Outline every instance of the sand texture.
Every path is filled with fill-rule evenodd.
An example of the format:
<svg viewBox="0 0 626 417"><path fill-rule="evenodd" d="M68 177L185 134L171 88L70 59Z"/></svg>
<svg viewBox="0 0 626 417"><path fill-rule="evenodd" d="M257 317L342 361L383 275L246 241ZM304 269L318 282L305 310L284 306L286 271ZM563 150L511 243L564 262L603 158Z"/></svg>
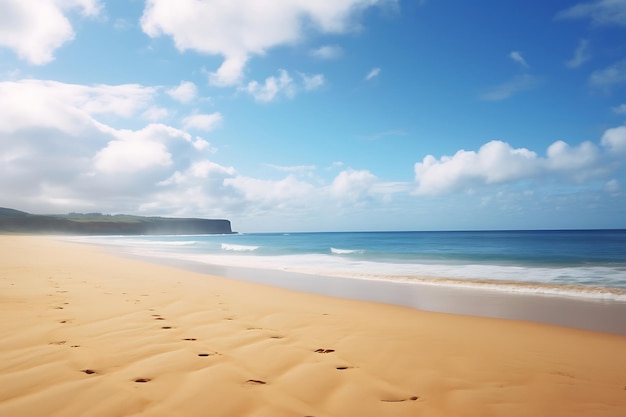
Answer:
<svg viewBox="0 0 626 417"><path fill-rule="evenodd" d="M561 416L626 416L626 337L525 322L423 312L402 307L333 298L199 274L111 255L98 248L58 241L48 237L0 236L0 417L81 416L235 416L266 417L499 416L518 417Z"/></svg>

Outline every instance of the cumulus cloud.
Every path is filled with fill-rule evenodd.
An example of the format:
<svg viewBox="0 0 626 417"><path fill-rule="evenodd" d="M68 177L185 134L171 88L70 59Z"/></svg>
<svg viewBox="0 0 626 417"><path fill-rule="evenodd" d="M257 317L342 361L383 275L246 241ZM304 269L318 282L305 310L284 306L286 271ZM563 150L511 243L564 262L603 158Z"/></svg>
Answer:
<svg viewBox="0 0 626 417"><path fill-rule="evenodd" d="M183 128L190 130L195 129L197 130L210 131L214 129L219 126L223 119L221 113L216 112L209 114L194 114L184 118L183 121Z"/></svg>
<svg viewBox="0 0 626 417"><path fill-rule="evenodd" d="M626 156L626 126L621 126L619 127L613 128L606 130L601 139L601 144L615 154L624 155Z"/></svg>
<svg viewBox="0 0 626 417"><path fill-rule="evenodd" d="M601 140L602 149L592 142L584 142L577 146L571 146L563 141L558 141L549 146L544 157L540 156L535 152L525 148L514 148L507 143L500 141L492 141L485 144L477 151L460 150L454 156L444 156L438 159L432 155L425 156L422 161L415 164L414 168L418 194L437 194L462 190L470 190L474 187L493 184L506 184L550 178L555 179L561 178L567 181L582 182L601 177L610 171L607 162L626 154L626 126L607 130Z"/></svg>
<svg viewBox="0 0 626 417"><path fill-rule="evenodd" d="M343 55L343 49L338 45L325 45L313 50L310 52L313 57L326 60L335 59Z"/></svg>
<svg viewBox="0 0 626 417"><path fill-rule="evenodd" d="M111 174L128 174L159 166L167 166L172 164L172 155L166 147L165 140L172 138L188 138L188 134L163 125L154 124L137 131L122 131L112 132L116 139L111 141L94 156L94 166L96 170Z"/></svg>
<svg viewBox="0 0 626 417"><path fill-rule="evenodd" d="M221 183L225 178L233 177L236 173L233 167L225 167L208 160L203 160L192 163L184 172L177 171L166 180L160 182L158 185L163 186L174 184L178 185L191 183L194 184L196 180L218 179Z"/></svg>
<svg viewBox="0 0 626 417"><path fill-rule="evenodd" d="M161 89L136 85L106 86L87 86L38 80L0 83L0 199L22 209L47 212L68 211L141 212L146 214L195 215L232 217L233 213L260 214L281 210L285 213L307 212L339 202L341 206L357 205L375 198L397 192L397 186L382 184L368 171L345 170L339 173L331 184L315 174L315 166L271 166L285 173L285 178L270 180L241 175L233 168L208 159L216 151L205 139L189 134L188 129L212 129L221 121L221 114L195 114L183 120L183 128L179 129L162 123L151 123L141 126L141 119L134 116L167 111L155 104ZM138 128L121 129L111 124L121 118L140 124Z"/></svg>
<svg viewBox="0 0 626 417"><path fill-rule="evenodd" d="M201 2L194 0L180 0L175 3L169 0L147 0L141 20L142 29L149 37L170 36L180 51L191 50L207 54L224 56L223 64L210 77L210 83L220 86L234 85L241 81L246 63L254 55L261 55L273 47L292 44L302 40L306 35L314 31L321 33L341 33L351 30L357 26L355 22L359 13L368 8L376 5L395 2L395 0L322 0L312 1L290 0L279 1L269 0L246 0L232 1L210 0Z"/></svg>
<svg viewBox="0 0 626 417"><path fill-rule="evenodd" d="M75 35L70 22L66 16L67 12L77 8L83 16L95 16L99 14L101 6L98 0L43 0L35 1L13 0L0 0L0 46L8 47L16 52L20 58L36 65L46 64L54 59L54 52L65 43L72 40Z"/></svg>
<svg viewBox="0 0 626 417"><path fill-rule="evenodd" d="M524 67L528 68L529 66L528 64L519 51L512 51L509 55L510 58Z"/></svg>
<svg viewBox="0 0 626 417"><path fill-rule="evenodd" d="M133 116L146 113L155 108L154 101L158 88L137 85L87 86L39 80L0 82L0 200L11 200L12 204L23 208L49 211L89 209L95 207L103 211L137 210L138 205L151 200L158 189L157 184L185 165L211 151L210 145L201 138L192 136L185 131L161 124L151 124L135 129L119 129L108 124L121 118L137 120Z"/></svg>
<svg viewBox="0 0 626 417"><path fill-rule="evenodd" d="M626 59L623 59L604 69L595 71L590 75L589 82L591 86L608 92L609 91L616 87L626 84Z"/></svg>
<svg viewBox="0 0 626 417"><path fill-rule="evenodd" d="M379 67L374 67L376 68L373 68L366 74L365 79L367 81L371 80L375 78L380 74L381 70Z"/></svg>
<svg viewBox="0 0 626 417"><path fill-rule="evenodd" d="M579 42L577 47L574 52L574 56L564 64L570 68L576 68L580 67L583 63L587 62L591 57L589 45L589 41L582 38Z"/></svg>
<svg viewBox="0 0 626 417"><path fill-rule="evenodd" d="M280 97L293 98L300 90L311 91L321 88L325 82L325 77L321 74L307 75L309 74L299 73L302 82L299 83L291 77L288 71L280 69L277 76L270 76L262 83L255 81L249 82L242 90L250 94L257 102L272 102Z"/></svg>
<svg viewBox="0 0 626 417"><path fill-rule="evenodd" d="M557 14L557 19L590 19L593 24L598 25L607 25L626 26L626 3L622 0L598 0L589 2L580 3L562 11Z"/></svg>
<svg viewBox="0 0 626 417"><path fill-rule="evenodd" d="M147 107L153 99L157 88L141 86L137 84L89 86L34 79L11 82L0 82L0 131L10 132L26 127L53 128L72 133L84 125L93 123L93 116L108 114L121 117L131 117Z"/></svg>
<svg viewBox="0 0 626 417"><path fill-rule="evenodd" d="M518 93L534 88L539 82L538 78L529 74L526 74L516 77L511 80L495 86L480 96L482 100L493 101L498 101L507 99Z"/></svg>
<svg viewBox="0 0 626 417"><path fill-rule="evenodd" d="M172 88L167 90L167 94L174 99L182 103L188 103L195 99L197 95L197 88L195 84L191 82L187 81L182 81L179 86Z"/></svg>
<svg viewBox="0 0 626 417"><path fill-rule="evenodd" d="M245 91L252 95L256 101L263 102L269 102L274 100L281 94L291 99L295 95L296 89L295 91L294 81L286 70L280 69L278 77L273 76L267 77L263 85L256 81L252 81L246 86Z"/></svg>
<svg viewBox="0 0 626 417"><path fill-rule="evenodd" d="M367 170L355 170L349 169L339 173L333 181L330 187L331 194L340 200L344 200L353 203L360 201L367 198L370 195L372 187L377 183L377 177Z"/></svg>

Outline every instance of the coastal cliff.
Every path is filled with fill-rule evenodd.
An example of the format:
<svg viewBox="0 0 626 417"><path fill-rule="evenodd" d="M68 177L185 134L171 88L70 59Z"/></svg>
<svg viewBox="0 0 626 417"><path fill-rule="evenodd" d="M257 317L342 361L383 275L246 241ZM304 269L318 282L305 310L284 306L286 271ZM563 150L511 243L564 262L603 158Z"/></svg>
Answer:
<svg viewBox="0 0 626 417"><path fill-rule="evenodd" d="M84 235L165 235L188 234L233 234L230 221L225 219L147 217L126 215L109 215L98 213L72 213L64 215L38 215L7 208L0 208L0 233L38 233Z"/></svg>

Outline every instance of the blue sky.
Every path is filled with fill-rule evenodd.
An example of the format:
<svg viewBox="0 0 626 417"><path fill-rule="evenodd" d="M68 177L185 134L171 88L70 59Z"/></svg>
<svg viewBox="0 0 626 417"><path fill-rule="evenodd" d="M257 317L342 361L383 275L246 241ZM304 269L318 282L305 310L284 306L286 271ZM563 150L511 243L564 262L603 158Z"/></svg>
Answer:
<svg viewBox="0 0 626 417"><path fill-rule="evenodd" d="M0 205L37 213L94 212L229 218L237 231L430 230L580 228L626 228L626 0L556 1L442 0L127 0L0 0Z"/></svg>

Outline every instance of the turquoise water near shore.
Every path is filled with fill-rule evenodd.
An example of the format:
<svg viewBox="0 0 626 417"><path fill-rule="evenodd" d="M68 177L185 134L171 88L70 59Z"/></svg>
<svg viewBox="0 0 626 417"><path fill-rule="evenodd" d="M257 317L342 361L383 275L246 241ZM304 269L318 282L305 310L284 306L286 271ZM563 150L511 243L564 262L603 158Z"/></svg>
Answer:
<svg viewBox="0 0 626 417"><path fill-rule="evenodd" d="M80 238L84 241L109 245L135 255L174 259L208 264L289 271L318 275L387 280L411 281L435 285L478 287L510 292L541 293L626 301L626 230L564 230L560 231L472 231L450 232L340 232L318 233L260 233L225 235L149 236L116 236Z"/></svg>

